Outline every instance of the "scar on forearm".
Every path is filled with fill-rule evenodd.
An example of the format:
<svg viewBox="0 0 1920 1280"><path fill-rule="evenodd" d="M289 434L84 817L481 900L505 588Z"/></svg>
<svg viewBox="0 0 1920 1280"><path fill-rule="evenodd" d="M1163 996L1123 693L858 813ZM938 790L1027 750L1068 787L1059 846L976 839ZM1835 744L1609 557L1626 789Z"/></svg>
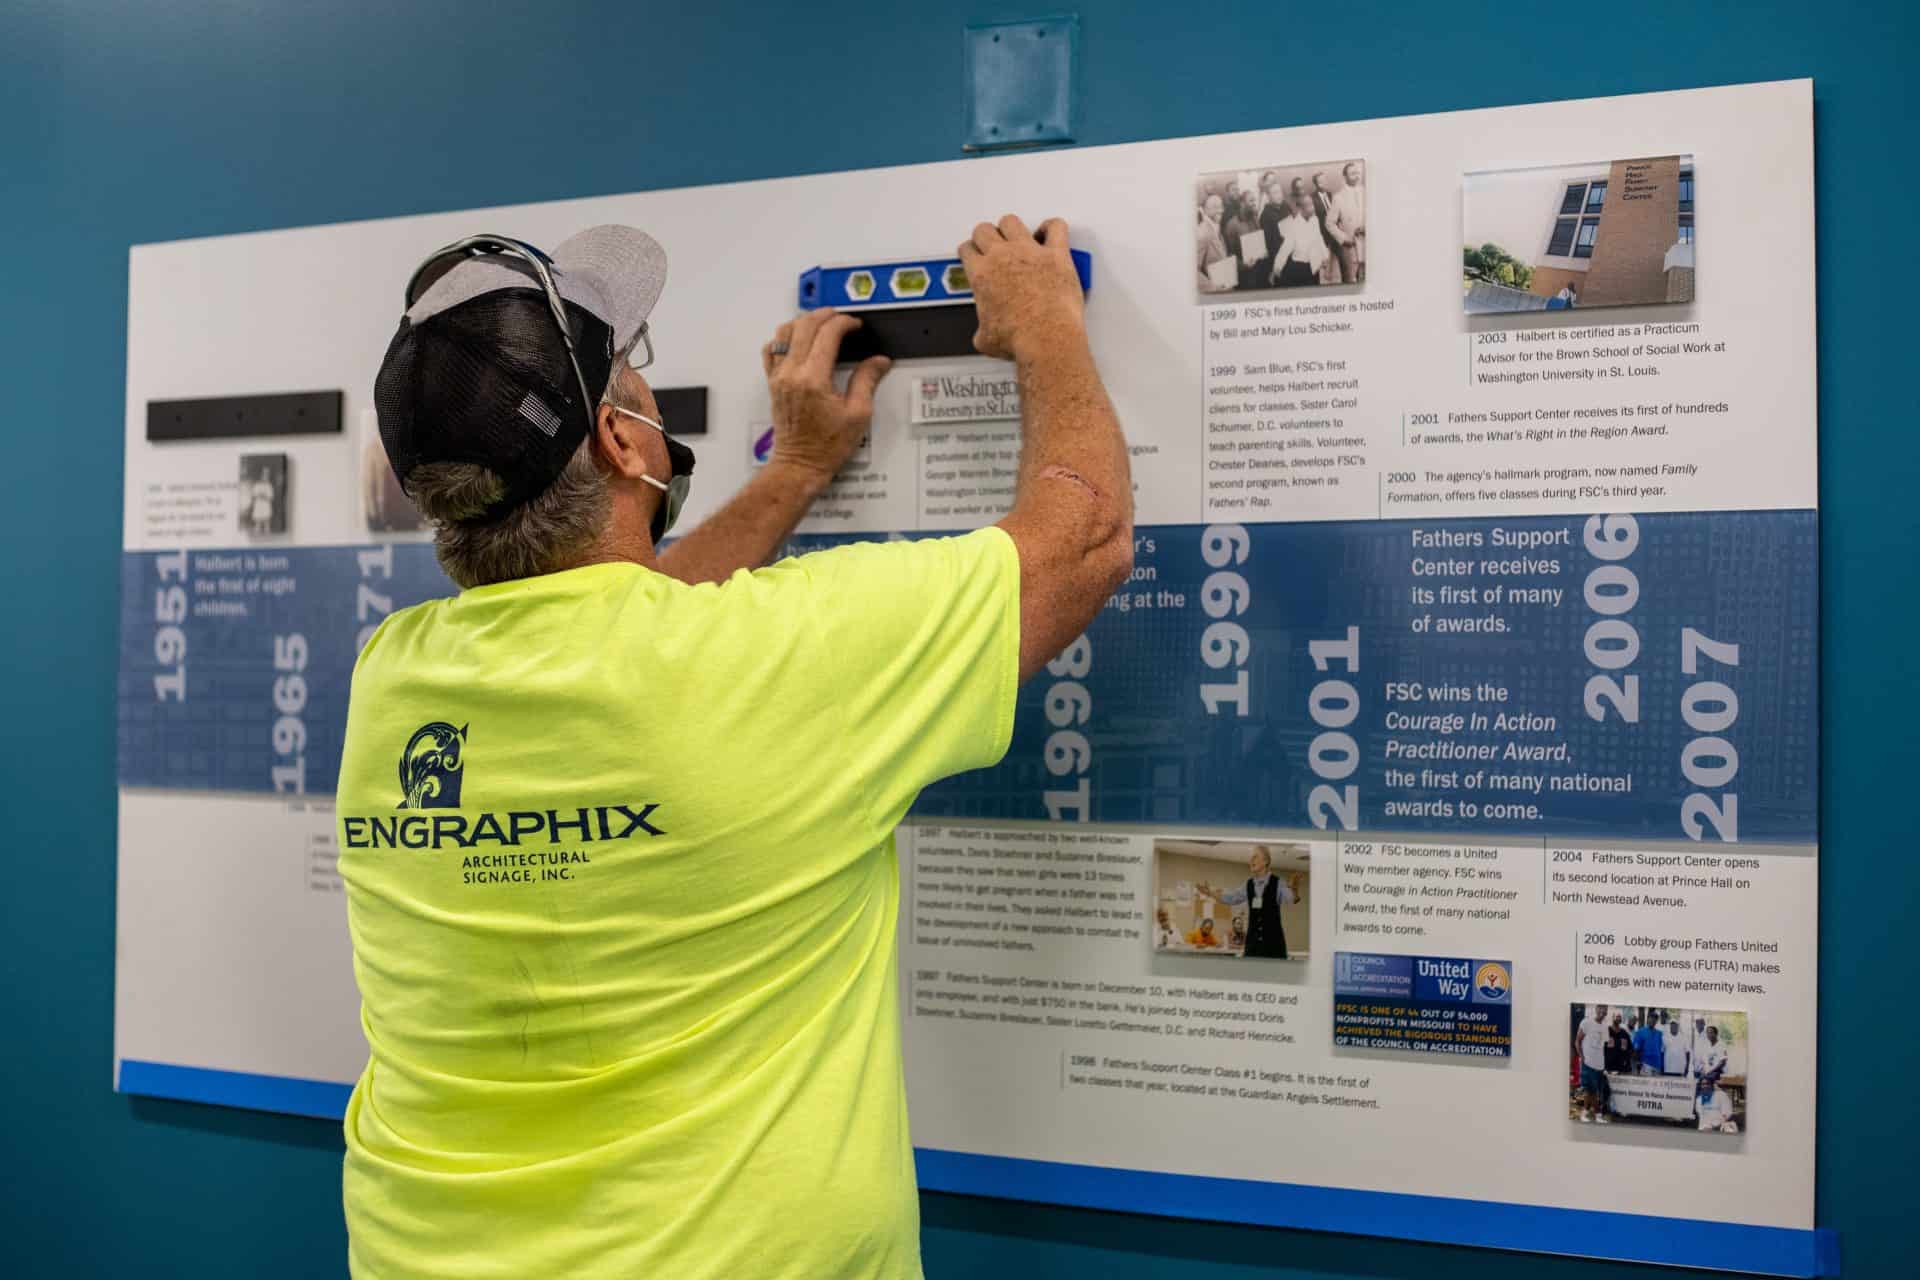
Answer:
<svg viewBox="0 0 1920 1280"><path fill-rule="evenodd" d="M1078 486L1091 496L1098 499L1101 495L1098 489L1076 472L1066 467L1055 464L1050 464L1040 468L1039 478L1063 480Z"/></svg>

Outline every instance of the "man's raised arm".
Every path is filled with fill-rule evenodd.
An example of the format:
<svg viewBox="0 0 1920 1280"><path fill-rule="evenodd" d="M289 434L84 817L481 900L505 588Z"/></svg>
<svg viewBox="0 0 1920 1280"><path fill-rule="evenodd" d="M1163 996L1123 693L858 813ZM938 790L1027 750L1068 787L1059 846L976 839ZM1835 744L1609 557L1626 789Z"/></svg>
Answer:
<svg viewBox="0 0 1920 1280"><path fill-rule="evenodd" d="M1078 637L1133 566L1132 496L1128 455L1117 417L1096 369L1085 332L1083 293L1069 253L1067 224L1050 219L1034 234L1013 214L995 224L982 222L959 250L975 295L980 322L973 343L981 353L1014 360L1021 395L1023 444L1013 509L998 525L1014 540L1021 566L1020 679L1025 681Z"/></svg>
<svg viewBox="0 0 1920 1280"><path fill-rule="evenodd" d="M659 555L660 570L689 583L723 581L738 569L759 567L773 555L858 445L871 425L874 391L891 364L885 357L871 356L855 369L844 393L836 391L832 380L841 342L862 321L824 307L782 324L761 354L768 382L774 426L773 452L767 464L719 510Z"/></svg>

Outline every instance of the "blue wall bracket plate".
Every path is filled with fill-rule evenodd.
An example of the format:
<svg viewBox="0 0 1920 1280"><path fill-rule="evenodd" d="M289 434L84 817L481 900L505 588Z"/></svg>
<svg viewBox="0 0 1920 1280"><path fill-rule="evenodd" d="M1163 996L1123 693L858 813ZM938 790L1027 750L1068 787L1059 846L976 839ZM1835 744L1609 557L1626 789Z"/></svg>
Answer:
<svg viewBox="0 0 1920 1280"><path fill-rule="evenodd" d="M1008 23L968 25L964 34L967 92L965 152L980 152L1072 142L1074 127L1074 77L1078 54L1079 18L1075 15L1062 15Z"/></svg>

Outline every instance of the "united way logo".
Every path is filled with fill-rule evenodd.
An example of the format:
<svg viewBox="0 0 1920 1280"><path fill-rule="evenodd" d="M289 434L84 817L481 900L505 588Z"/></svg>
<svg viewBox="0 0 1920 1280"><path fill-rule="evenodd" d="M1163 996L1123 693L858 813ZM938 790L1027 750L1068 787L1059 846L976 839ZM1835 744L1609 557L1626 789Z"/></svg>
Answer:
<svg viewBox="0 0 1920 1280"><path fill-rule="evenodd" d="M467 726L455 727L446 722L432 722L418 729L409 740L399 762L399 775L403 797L399 809L459 808Z"/></svg>
<svg viewBox="0 0 1920 1280"><path fill-rule="evenodd" d="M1504 1003L1510 998L1511 978L1506 966L1497 962L1484 962L1476 969L1475 988L1477 999L1482 1002Z"/></svg>

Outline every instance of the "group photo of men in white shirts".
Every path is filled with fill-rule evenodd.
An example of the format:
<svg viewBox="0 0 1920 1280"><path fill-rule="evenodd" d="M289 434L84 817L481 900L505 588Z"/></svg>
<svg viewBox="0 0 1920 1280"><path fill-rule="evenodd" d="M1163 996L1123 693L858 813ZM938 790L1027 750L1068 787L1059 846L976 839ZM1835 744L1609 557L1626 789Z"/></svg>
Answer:
<svg viewBox="0 0 1920 1280"><path fill-rule="evenodd" d="M1746 1128L1748 1014L1737 1012L1576 1003L1570 1007L1570 1117L1583 1124L1610 1124L1621 1121L1684 1126L1703 1133L1738 1134Z"/></svg>
<svg viewBox="0 0 1920 1280"><path fill-rule="evenodd" d="M1357 285L1365 280L1367 192L1364 161L1356 159L1205 174L1197 180L1195 196L1197 290L1206 295L1334 285Z"/></svg>

